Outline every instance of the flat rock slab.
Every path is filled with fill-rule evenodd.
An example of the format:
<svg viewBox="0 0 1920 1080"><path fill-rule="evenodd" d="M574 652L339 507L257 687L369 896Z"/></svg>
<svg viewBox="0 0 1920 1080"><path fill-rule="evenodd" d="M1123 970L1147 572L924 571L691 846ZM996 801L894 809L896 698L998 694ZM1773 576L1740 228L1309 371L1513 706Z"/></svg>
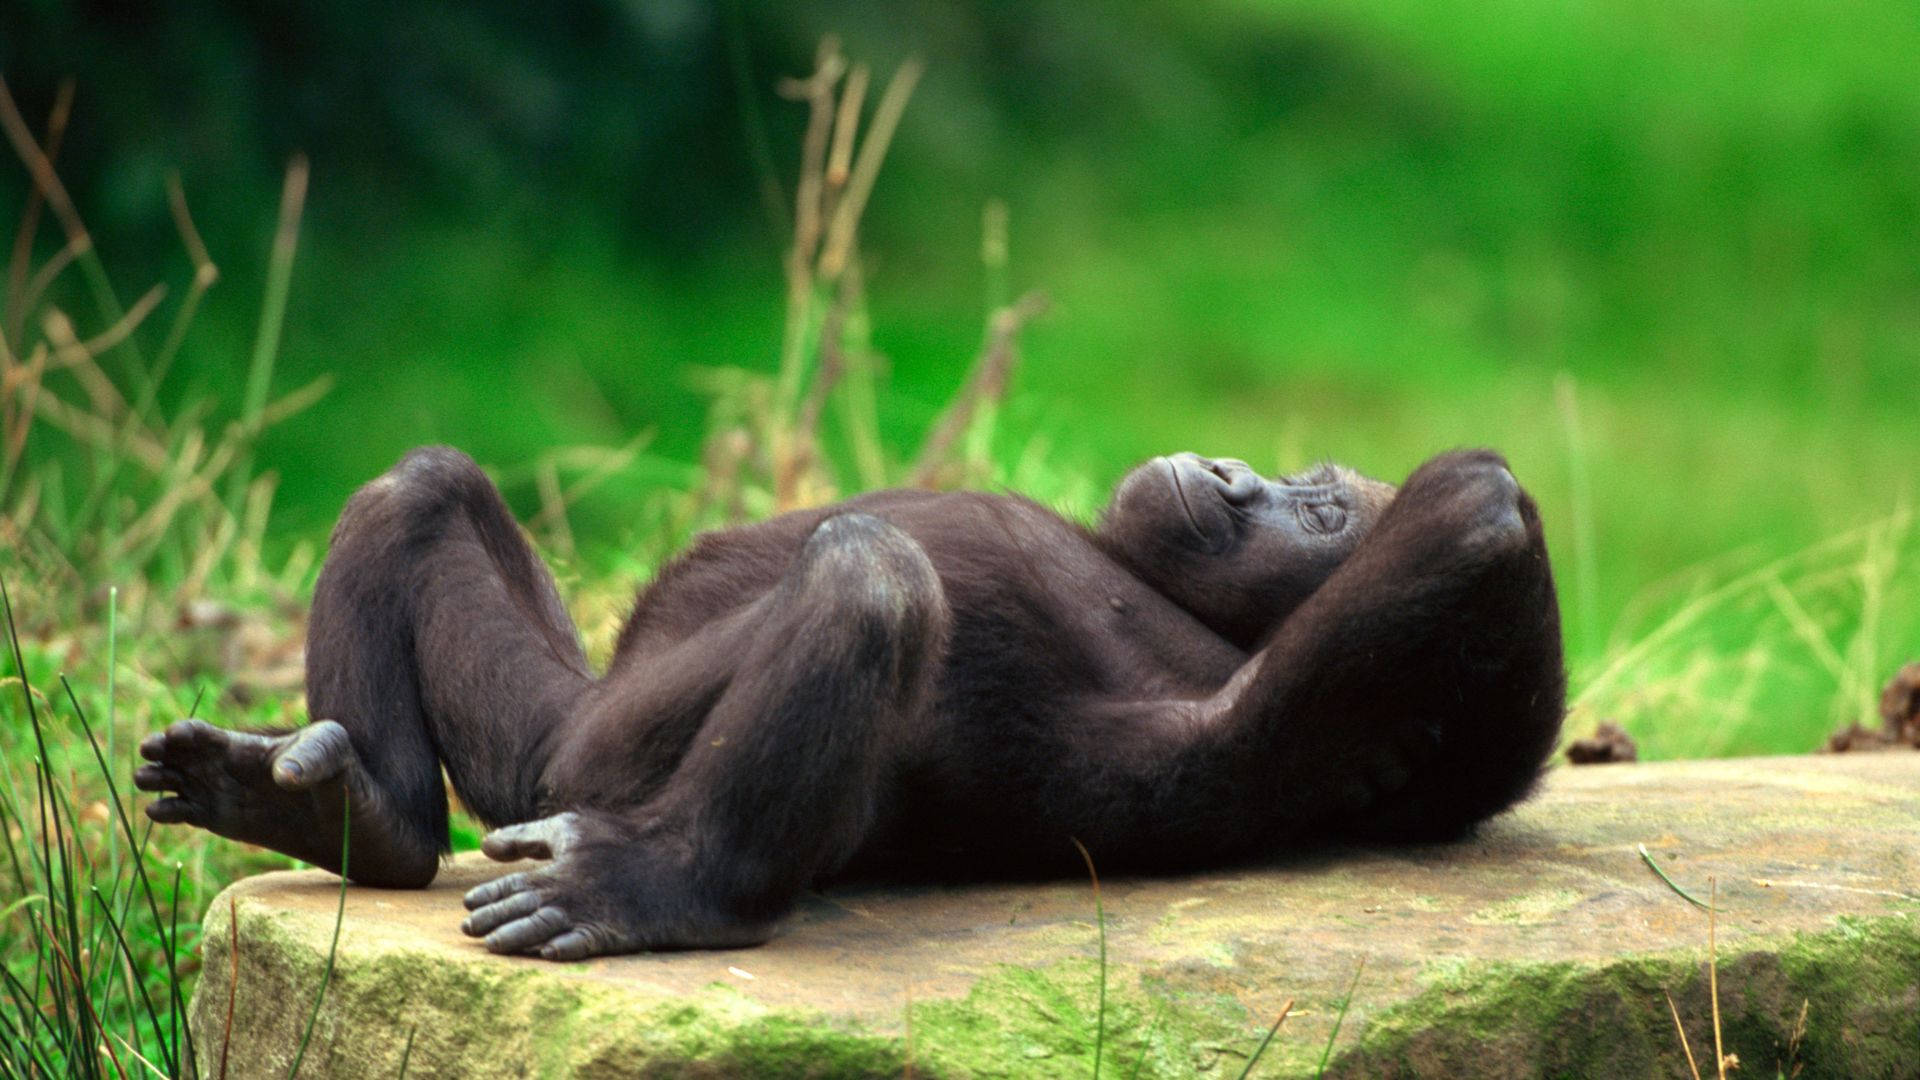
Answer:
<svg viewBox="0 0 1920 1080"><path fill-rule="evenodd" d="M1920 754L1902 753L1559 768L1536 799L1458 845L1329 850L1260 867L1190 877L1105 880L1099 900L1106 917L1104 981L1094 893L1086 882L846 889L810 897L782 935L758 950L644 955L565 964L492 956L458 932L461 891L503 869L474 855L455 859L431 889L408 893L347 887L335 963L300 1075L383 1077L462 1077L584 1076L1061 1077L1110 1077L1239 1076L1284 1005L1293 1008L1252 1073L1261 1077L1312 1076L1331 1045L1327 1076L1687 1076L1669 996L1704 1075L1714 1075L1708 916L1648 867L1641 844L1679 888L1702 900L1717 890L1717 980L1722 1039L1746 1076L1920 1077ZM217 898L205 920L204 966L191 1013L202 1075L286 1077L319 991L342 891L335 876L308 871L266 874L237 884Z"/></svg>

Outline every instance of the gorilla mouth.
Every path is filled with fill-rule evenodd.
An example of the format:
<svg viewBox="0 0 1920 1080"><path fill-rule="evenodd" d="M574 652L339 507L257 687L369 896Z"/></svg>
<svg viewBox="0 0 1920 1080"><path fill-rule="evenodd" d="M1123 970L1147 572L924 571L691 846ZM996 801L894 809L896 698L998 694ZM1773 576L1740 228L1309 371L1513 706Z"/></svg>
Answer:
<svg viewBox="0 0 1920 1080"><path fill-rule="evenodd" d="M1162 458L1170 485L1180 508L1193 535L1205 550L1219 551L1228 543L1232 528L1229 509L1209 480L1218 476L1209 463L1194 463L1192 476L1182 476L1190 470L1187 460Z"/></svg>
<svg viewBox="0 0 1920 1080"><path fill-rule="evenodd" d="M1206 533L1193 511L1180 476L1180 468L1169 459L1164 459L1170 482L1179 503L1190 525L1205 538Z"/></svg>

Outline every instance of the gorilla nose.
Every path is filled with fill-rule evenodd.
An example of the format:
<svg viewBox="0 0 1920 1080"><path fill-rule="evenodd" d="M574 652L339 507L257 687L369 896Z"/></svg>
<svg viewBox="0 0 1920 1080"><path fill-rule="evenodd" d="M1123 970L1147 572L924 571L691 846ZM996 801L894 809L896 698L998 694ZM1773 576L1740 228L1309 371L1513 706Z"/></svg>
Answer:
<svg viewBox="0 0 1920 1080"><path fill-rule="evenodd" d="M1250 473L1252 468L1244 462L1236 459L1212 459L1205 462L1206 467L1217 476L1228 483L1232 483L1236 477Z"/></svg>
<svg viewBox="0 0 1920 1080"><path fill-rule="evenodd" d="M1264 489L1265 482L1249 465L1236 459L1210 459L1194 454L1181 455L1182 463L1195 478L1212 482L1226 502L1240 504L1250 501Z"/></svg>

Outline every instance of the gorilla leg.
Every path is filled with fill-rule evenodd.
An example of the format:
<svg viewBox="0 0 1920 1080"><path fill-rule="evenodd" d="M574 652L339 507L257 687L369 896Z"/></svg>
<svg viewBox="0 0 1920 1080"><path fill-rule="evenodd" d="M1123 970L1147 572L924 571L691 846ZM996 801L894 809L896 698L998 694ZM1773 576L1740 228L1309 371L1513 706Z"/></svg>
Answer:
<svg viewBox="0 0 1920 1080"><path fill-rule="evenodd" d="M492 833L484 848L495 859L551 858L546 868L510 875L470 891L465 931L498 952L535 952L552 960L652 948L741 946L763 942L805 886L843 864L867 838L892 771L923 736L930 679L945 641L948 619L940 580L914 540L877 518L849 513L821 523L777 587L725 623L723 642L699 637L642 665L655 668L732 662L732 671L676 770L659 791L639 807L586 807ZM564 805L570 792L603 790L610 732L600 724L583 724L574 737L596 745L561 749L547 779L554 799Z"/></svg>
<svg viewBox="0 0 1920 1080"><path fill-rule="evenodd" d="M552 736L591 682L577 639L552 584L487 478L467 456L442 447L413 451L349 500L335 529L312 605L307 656L308 706L317 722L292 733L275 735L221 731L194 719L147 738L135 783L144 790L177 792L148 808L155 821L195 824L225 836L273 848L339 872L343 818L350 834L349 875L362 884L420 887L431 881L447 842L447 801L440 774L443 761L466 805L491 824L533 816L534 788Z"/></svg>

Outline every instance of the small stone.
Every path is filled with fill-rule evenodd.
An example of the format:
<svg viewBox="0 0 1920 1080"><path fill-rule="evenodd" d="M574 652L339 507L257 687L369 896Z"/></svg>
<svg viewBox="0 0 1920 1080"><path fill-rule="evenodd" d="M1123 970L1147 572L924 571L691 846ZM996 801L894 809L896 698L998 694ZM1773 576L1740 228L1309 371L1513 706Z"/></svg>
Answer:
<svg viewBox="0 0 1920 1080"><path fill-rule="evenodd" d="M1905 745L1920 747L1920 660L1903 666L1883 689L1879 709L1887 734L1894 742Z"/></svg>
<svg viewBox="0 0 1920 1080"><path fill-rule="evenodd" d="M1582 765L1637 761L1637 743L1621 726L1610 720L1603 720L1590 736L1573 741L1566 749L1566 756L1571 764Z"/></svg>
<svg viewBox="0 0 1920 1080"><path fill-rule="evenodd" d="M1856 722L1832 734L1825 745L1825 753L1884 751L1905 747L1920 748L1920 662L1910 662L1901 668L1885 686L1880 698L1879 712L1884 725L1879 729L1869 728Z"/></svg>

